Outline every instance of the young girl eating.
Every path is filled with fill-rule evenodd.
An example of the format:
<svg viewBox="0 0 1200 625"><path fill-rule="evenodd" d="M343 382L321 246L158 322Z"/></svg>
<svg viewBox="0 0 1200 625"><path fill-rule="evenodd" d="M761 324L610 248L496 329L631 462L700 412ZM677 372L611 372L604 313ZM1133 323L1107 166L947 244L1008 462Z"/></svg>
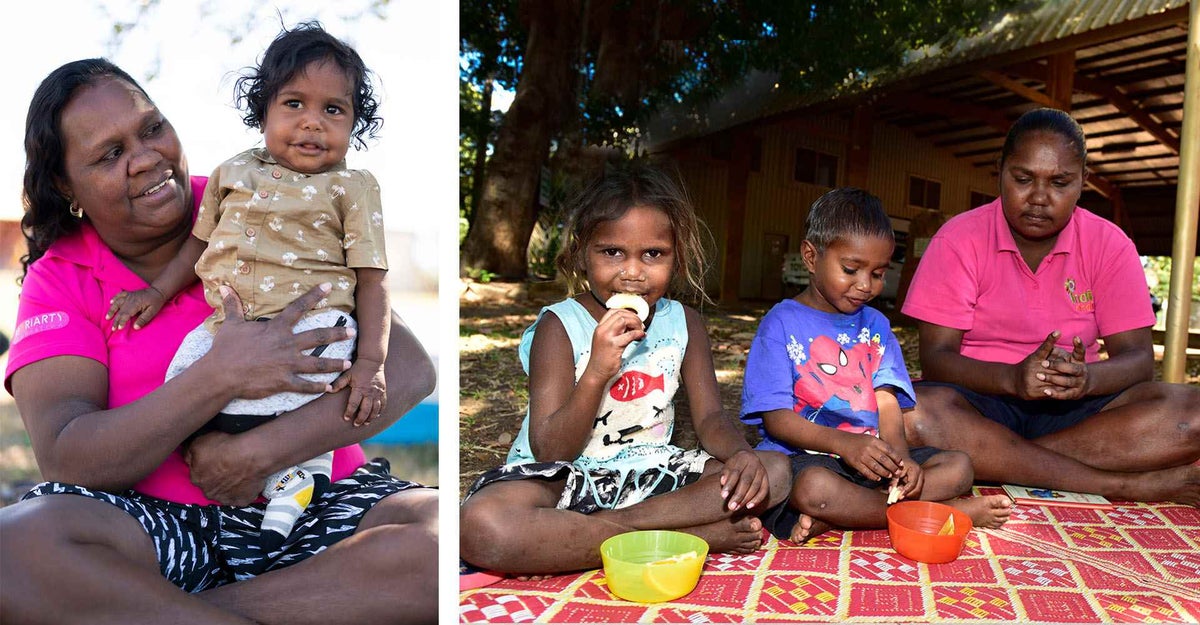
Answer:
<svg viewBox="0 0 1200 625"><path fill-rule="evenodd" d="M786 457L778 453L753 451L736 424L722 412L708 337L699 312L666 296L677 292L704 300L701 276L705 266L697 218L680 188L664 172L638 165L626 171L610 172L583 191L571 215L557 264L573 295L544 309L522 338L519 355L529 378L530 407L504 467L485 473L470 489L461 508L460 556L471 565L516 574L547 574L600 567L599 545L608 537L632 530L673 529L704 537L713 552L750 553L760 547L762 525L756 515L784 500L791 477ZM693 424L702 449L684 450L670 444L675 421L672 399L681 381L686 389ZM635 302L620 304L623 293L643 299L645 310Z"/></svg>

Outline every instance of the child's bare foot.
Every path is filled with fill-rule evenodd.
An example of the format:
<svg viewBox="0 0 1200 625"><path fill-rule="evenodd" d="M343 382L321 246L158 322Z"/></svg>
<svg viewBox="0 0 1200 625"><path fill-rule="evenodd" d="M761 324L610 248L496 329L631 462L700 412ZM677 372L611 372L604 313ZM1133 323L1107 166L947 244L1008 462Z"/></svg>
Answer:
<svg viewBox="0 0 1200 625"><path fill-rule="evenodd" d="M524 582L531 581L535 582L544 580L556 576L552 574L544 574L542 575L519 575L515 576L516 580Z"/></svg>
<svg viewBox="0 0 1200 625"><path fill-rule="evenodd" d="M790 541L798 543L802 543L823 533L831 529L830 525L806 514L801 514L791 532Z"/></svg>
<svg viewBox="0 0 1200 625"><path fill-rule="evenodd" d="M985 496L977 496L964 499L955 499L943 502L967 514L975 527L995 529L1001 527L1008 519L1012 510L1012 502L1007 495L1000 494Z"/></svg>
<svg viewBox="0 0 1200 625"><path fill-rule="evenodd" d="M703 525L686 528L680 530L703 538L709 545L710 553L748 554L759 550L761 546L761 537L762 523L759 518L752 516L742 516L737 518L725 519Z"/></svg>

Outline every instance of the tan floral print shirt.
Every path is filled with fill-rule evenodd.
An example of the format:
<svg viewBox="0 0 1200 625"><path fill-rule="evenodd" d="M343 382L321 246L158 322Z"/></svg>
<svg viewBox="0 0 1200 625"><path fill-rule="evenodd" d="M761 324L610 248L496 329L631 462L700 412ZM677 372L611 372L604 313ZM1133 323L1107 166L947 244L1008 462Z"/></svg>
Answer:
<svg viewBox="0 0 1200 625"><path fill-rule="evenodd" d="M204 323L214 333L225 316L218 288L222 283L233 287L244 304L245 319L273 317L297 297L322 282L330 282L334 288L315 310L334 308L350 314L354 310L355 268L387 269L380 189L375 177L365 170L347 170L344 161L330 171L311 175L296 172L279 165L264 148L257 148L241 153L219 166L209 178L192 234L209 244L195 268L204 285L207 300L216 312Z"/></svg>

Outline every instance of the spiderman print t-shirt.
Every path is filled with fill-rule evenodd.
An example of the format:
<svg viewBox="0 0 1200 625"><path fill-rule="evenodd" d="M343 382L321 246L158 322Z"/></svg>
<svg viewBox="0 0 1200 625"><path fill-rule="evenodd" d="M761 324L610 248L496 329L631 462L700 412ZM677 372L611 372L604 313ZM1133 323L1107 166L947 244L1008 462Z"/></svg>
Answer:
<svg viewBox="0 0 1200 625"><path fill-rule="evenodd" d="M741 421L758 427L763 440L757 448L792 453L801 451L771 437L762 425L762 413L786 408L816 424L856 433L867 433L877 436L879 423L875 389L893 387L902 410L915 406L914 394L902 354L887 318L877 310L865 306L852 315L821 312L788 298L774 306L762 320L751 347L746 366L741 413Z"/></svg>

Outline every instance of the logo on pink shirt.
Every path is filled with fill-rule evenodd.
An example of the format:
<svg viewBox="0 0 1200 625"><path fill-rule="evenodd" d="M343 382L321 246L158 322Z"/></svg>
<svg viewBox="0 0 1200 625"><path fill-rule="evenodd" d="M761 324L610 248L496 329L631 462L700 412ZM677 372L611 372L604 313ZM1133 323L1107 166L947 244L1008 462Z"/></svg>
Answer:
<svg viewBox="0 0 1200 625"><path fill-rule="evenodd" d="M65 312L60 311L36 315L28 318L17 324L12 343L15 344L28 337L44 331L58 329L66 326L69 321L69 315Z"/></svg>
<svg viewBox="0 0 1200 625"><path fill-rule="evenodd" d="M1075 311L1083 313L1094 311L1094 299L1092 291L1090 289L1080 293L1075 293L1076 285L1074 279L1067 279L1064 285L1064 287L1073 305Z"/></svg>

